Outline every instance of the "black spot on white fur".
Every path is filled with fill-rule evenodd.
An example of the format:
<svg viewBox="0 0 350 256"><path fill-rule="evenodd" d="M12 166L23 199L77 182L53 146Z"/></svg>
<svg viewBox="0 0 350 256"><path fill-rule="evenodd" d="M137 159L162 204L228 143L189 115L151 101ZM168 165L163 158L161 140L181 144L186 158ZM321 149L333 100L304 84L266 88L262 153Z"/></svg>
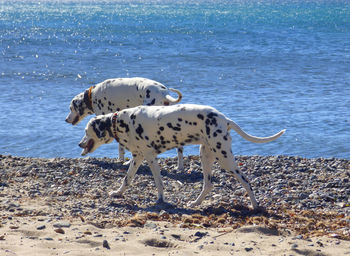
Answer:
<svg viewBox="0 0 350 256"><path fill-rule="evenodd" d="M137 134L138 134L141 139L143 138L142 134L144 131L144 130L141 124L139 124L136 130L135 130Z"/></svg>
<svg viewBox="0 0 350 256"><path fill-rule="evenodd" d="M92 126L92 127L98 138L101 138L106 136L107 129L110 127L111 127L111 122L109 118L105 118L103 119L97 119L93 121Z"/></svg>

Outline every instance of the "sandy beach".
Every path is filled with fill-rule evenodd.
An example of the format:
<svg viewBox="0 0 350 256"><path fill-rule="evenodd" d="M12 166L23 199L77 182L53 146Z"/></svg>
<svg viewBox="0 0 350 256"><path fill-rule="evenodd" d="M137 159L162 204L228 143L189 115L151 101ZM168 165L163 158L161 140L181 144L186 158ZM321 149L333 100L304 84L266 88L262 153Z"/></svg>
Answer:
<svg viewBox="0 0 350 256"><path fill-rule="evenodd" d="M350 242L326 237L321 237L305 239L292 234L279 234L277 230L269 229L260 225L254 226L245 226L237 229L227 228L199 228L195 229L181 228L177 225L161 221L147 221L143 227L114 227L101 229L92 224L84 223L77 219L54 221L44 217L35 218L17 217L9 221L1 228L2 240L0 244L0 255L107 255L346 255L350 253ZM65 227L58 228L60 224Z"/></svg>
<svg viewBox="0 0 350 256"><path fill-rule="evenodd" d="M191 209L186 206L187 202L197 196L200 191L202 182L201 178L200 163L197 157L185 157L185 172L180 173L176 169L176 159L160 159L166 192L169 205L155 205L156 191L148 166L144 164L138 172L132 185L123 197L115 199L108 198L108 192L120 184L128 166L111 159L103 158L68 159L62 158L48 159L0 156L0 208L1 212L0 235L0 255L181 255L350 255L349 161L340 159L307 159L295 157L263 157L257 156L236 158L240 166L251 182L257 198L264 210L259 212L251 210L248 197L236 181L219 168L215 169L215 187L200 207Z"/></svg>

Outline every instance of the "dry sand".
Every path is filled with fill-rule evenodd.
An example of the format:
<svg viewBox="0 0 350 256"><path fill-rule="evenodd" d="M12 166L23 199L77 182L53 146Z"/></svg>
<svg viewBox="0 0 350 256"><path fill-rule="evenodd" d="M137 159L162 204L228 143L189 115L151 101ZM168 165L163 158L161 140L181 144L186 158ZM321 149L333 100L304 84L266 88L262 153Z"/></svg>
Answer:
<svg viewBox="0 0 350 256"><path fill-rule="evenodd" d="M229 227L223 228L184 228L177 224L161 221L146 221L143 227L112 227L100 228L92 223L88 223L82 217L57 219L50 216L19 216L7 217L3 213L0 231L0 254L5 256L20 255L26 256L33 255L43 256L54 255L111 255L115 256L134 255L350 255L350 241L341 240L329 237L315 237L305 239L301 236L286 231L281 233L276 230L267 228L260 225L254 226L244 226L235 230ZM20 205L24 211L33 209L46 211L48 206L42 204L41 199L31 199Z"/></svg>

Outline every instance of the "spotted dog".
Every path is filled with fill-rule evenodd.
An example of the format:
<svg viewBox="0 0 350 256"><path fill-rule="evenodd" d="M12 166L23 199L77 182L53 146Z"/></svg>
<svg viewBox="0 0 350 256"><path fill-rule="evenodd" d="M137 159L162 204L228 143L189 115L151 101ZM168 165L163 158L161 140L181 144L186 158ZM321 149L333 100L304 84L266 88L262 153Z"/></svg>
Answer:
<svg viewBox="0 0 350 256"><path fill-rule="evenodd" d="M219 163L221 167L233 174L247 191L254 209L259 207L246 177L240 172L232 154L230 130L234 130L246 140L256 143L263 143L273 141L282 135L286 131L283 130L270 137L258 137L252 136L243 131L235 122L229 119L212 107L188 104L181 104L172 106L141 106L124 110L111 114L98 116L90 120L85 129L85 134L79 145L83 149L82 156L94 151L103 144L112 142L114 138L131 152L133 157L126 176L118 190L110 192L110 196L120 196L130 184L138 168L144 159L148 162L158 189L158 203L164 202L163 185L160 174L160 168L156 159L157 155L170 149L188 144L199 144L204 181L203 189L196 200L187 204L191 207L199 205L212 188L212 166L215 160Z"/></svg>
<svg viewBox="0 0 350 256"><path fill-rule="evenodd" d="M123 78L109 79L89 88L84 92L79 94L74 97L70 104L70 112L66 118L66 122L76 125L86 116L91 114L102 115L141 105L172 105L178 103L182 99L182 95L177 89L169 88L160 83L149 79L135 77L137 78ZM178 149L178 168L183 170L183 150L180 146ZM124 150L122 146L119 146L119 159L124 162ZM178 94L177 100L169 95L170 91L174 92Z"/></svg>

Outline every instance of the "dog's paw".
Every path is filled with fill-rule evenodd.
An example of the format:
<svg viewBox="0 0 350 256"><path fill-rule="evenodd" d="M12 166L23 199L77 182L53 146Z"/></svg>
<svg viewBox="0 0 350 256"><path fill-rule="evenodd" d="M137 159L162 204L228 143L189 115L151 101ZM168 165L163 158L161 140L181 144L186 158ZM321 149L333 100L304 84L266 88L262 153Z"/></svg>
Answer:
<svg viewBox="0 0 350 256"><path fill-rule="evenodd" d="M201 204L197 201L192 201L188 203L187 206L191 208L195 207L196 206L200 205Z"/></svg>
<svg viewBox="0 0 350 256"><path fill-rule="evenodd" d="M163 198L159 198L156 202L156 204L163 204L167 202L163 199Z"/></svg>
<svg viewBox="0 0 350 256"><path fill-rule="evenodd" d="M165 209L176 208L174 207L176 206L171 203L162 199L158 199L156 202L155 207L159 209Z"/></svg>
<svg viewBox="0 0 350 256"><path fill-rule="evenodd" d="M113 198L116 197L120 197L122 195L122 191L120 190L116 190L118 191L111 191L109 194L109 196Z"/></svg>
<svg viewBox="0 0 350 256"><path fill-rule="evenodd" d="M130 165L131 161L132 160L126 160L128 161L124 161L122 162L123 166L127 166Z"/></svg>
<svg viewBox="0 0 350 256"><path fill-rule="evenodd" d="M177 169L177 171L182 172L184 172L184 167L182 166L178 166Z"/></svg>

